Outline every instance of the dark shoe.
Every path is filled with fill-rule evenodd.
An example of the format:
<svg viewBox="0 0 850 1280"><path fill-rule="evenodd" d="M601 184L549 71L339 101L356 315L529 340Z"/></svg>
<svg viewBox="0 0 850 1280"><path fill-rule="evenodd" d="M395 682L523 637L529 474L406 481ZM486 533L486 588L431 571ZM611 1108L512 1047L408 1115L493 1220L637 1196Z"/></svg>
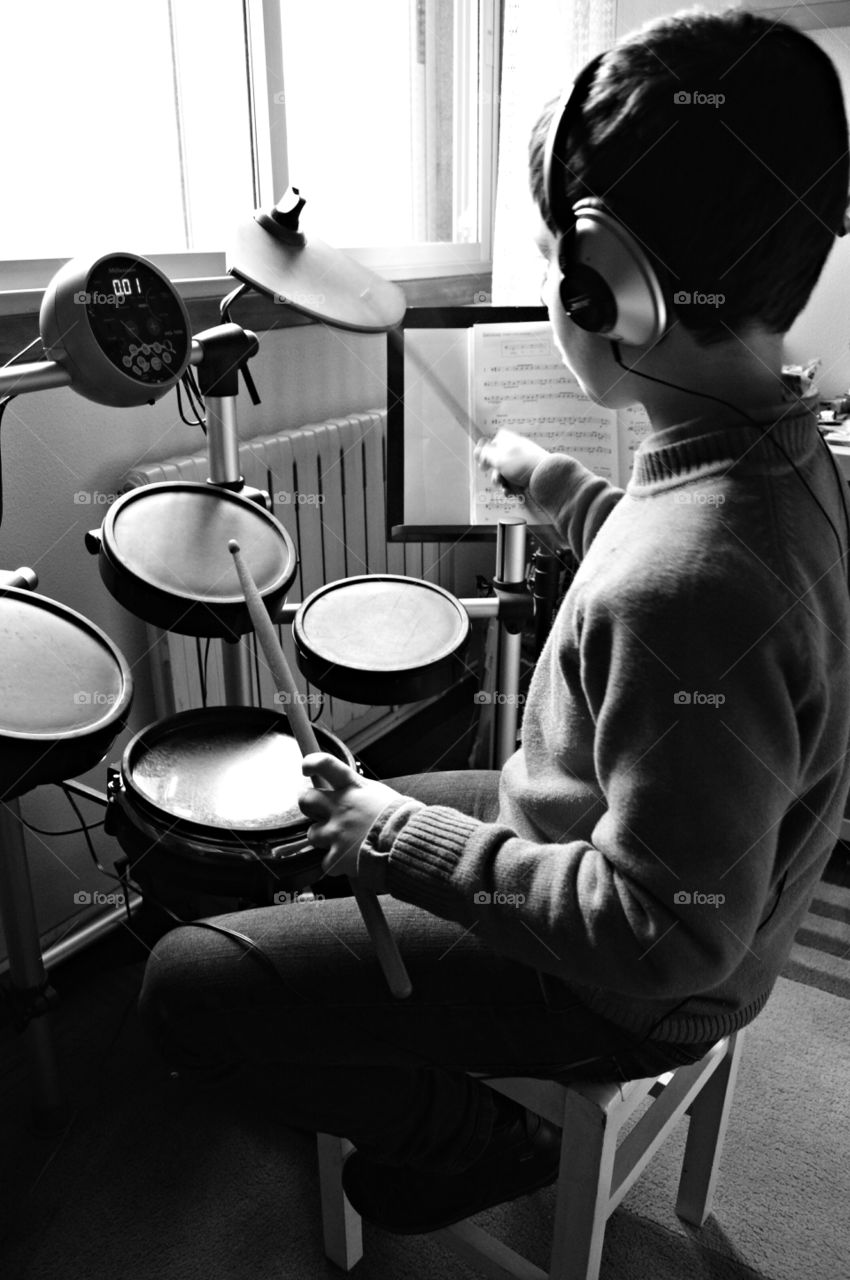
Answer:
<svg viewBox="0 0 850 1280"><path fill-rule="evenodd" d="M343 1188L354 1209L367 1221L398 1234L427 1233L465 1219L485 1209L554 1183L558 1175L561 1144L561 1131L529 1111L517 1107L511 1119L497 1126L488 1146L476 1162L461 1174L446 1174L382 1165L355 1151L346 1159L342 1173Z"/></svg>

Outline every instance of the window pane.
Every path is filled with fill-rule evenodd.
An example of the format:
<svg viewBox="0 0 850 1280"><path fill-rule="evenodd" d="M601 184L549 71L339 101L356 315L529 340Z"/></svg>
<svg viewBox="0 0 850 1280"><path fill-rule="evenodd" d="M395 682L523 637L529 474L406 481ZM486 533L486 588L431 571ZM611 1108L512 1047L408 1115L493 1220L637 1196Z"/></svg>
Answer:
<svg viewBox="0 0 850 1280"><path fill-rule="evenodd" d="M478 239L478 208L477 173L477 6L473 0L356 0L280 0L289 180L308 201L304 222L338 245L387 246L428 242L470 242Z"/></svg>
<svg viewBox="0 0 850 1280"><path fill-rule="evenodd" d="M31 4L22 1L0 5L0 43L5 55L0 87L6 183L0 213L0 258L65 257L120 248L145 254L224 248L234 227L254 207L241 1L229 0L41 0Z"/></svg>

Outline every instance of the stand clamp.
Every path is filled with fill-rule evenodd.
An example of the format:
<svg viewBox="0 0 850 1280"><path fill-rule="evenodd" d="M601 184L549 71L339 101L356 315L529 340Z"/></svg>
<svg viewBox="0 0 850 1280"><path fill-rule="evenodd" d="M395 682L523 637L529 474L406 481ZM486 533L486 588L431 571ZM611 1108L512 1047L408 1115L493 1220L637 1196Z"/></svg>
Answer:
<svg viewBox="0 0 850 1280"><path fill-rule="evenodd" d="M491 584L498 600L497 618L508 634L516 635L522 632L526 623L534 615L534 601L524 582L505 582L494 578Z"/></svg>
<svg viewBox="0 0 850 1280"><path fill-rule="evenodd" d="M203 397L235 397L239 391L238 376L241 371L253 404L259 404L260 400L256 387L247 368L247 361L259 352L259 342L255 334L230 321L195 335L195 339L202 347L203 357L198 370L198 383Z"/></svg>

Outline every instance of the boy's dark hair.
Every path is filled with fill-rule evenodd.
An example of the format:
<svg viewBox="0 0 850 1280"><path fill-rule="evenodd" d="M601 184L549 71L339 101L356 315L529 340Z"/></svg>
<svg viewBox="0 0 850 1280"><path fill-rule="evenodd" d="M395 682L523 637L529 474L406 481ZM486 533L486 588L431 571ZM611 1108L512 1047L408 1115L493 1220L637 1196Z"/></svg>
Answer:
<svg viewBox="0 0 850 1280"><path fill-rule="evenodd" d="M557 165L571 205L585 196L604 197L614 213L652 255L678 320L704 344L723 340L755 321L771 332L785 333L806 303L845 216L849 183L847 123L838 75L829 57L799 29L740 10L717 14L690 12L656 21L607 53ZM552 114L551 104L535 127L530 144L531 190L543 217L555 235L543 182L543 152ZM672 300L677 293L723 296L721 305L686 305Z"/></svg>

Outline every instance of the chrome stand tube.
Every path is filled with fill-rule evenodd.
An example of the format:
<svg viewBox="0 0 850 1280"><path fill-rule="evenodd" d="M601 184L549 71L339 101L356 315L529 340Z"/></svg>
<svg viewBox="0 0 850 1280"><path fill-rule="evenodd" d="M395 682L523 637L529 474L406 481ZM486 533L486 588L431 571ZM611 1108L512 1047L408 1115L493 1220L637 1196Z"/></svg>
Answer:
<svg viewBox="0 0 850 1280"><path fill-rule="evenodd" d="M516 750L518 718L518 700L521 646L522 633L511 634L503 623L499 628L494 717L494 768L500 769ZM507 585L521 584L525 579L527 527L525 521L517 518L499 520L497 531L496 562L496 580Z"/></svg>
<svg viewBox="0 0 850 1280"><path fill-rule="evenodd" d="M241 483L235 396L216 397L208 395L205 400L207 427L208 479L210 483L235 487ZM228 706L251 706L251 689L250 656L246 645L241 641L237 643L221 641L225 701Z"/></svg>
<svg viewBox="0 0 850 1280"><path fill-rule="evenodd" d="M236 416L236 396L207 396L205 402L207 430L207 447L209 470L209 481L214 484L235 486L241 483Z"/></svg>

